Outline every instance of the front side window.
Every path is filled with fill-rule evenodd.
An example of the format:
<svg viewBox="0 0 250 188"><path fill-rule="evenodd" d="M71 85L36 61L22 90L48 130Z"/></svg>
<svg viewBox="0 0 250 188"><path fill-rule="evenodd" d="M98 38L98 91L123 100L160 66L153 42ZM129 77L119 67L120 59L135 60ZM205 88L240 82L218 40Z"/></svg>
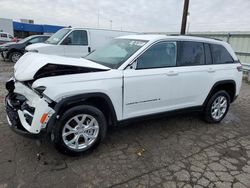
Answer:
<svg viewBox="0 0 250 188"><path fill-rule="evenodd" d="M233 63L234 61L230 54L229 53L223 46L215 44L210 44L211 52L212 52L213 62L215 64L216 64Z"/></svg>
<svg viewBox="0 0 250 188"><path fill-rule="evenodd" d="M12 39L13 39L13 36L9 35L9 38Z"/></svg>
<svg viewBox="0 0 250 188"><path fill-rule="evenodd" d="M203 43L199 42L183 41L181 42L179 42L178 49L178 65L181 66L188 66L197 65L201 65L205 64L204 55L204 48Z"/></svg>
<svg viewBox="0 0 250 188"><path fill-rule="evenodd" d="M103 47L96 50L91 53L87 56L85 58L108 67L115 69L119 68L123 63L137 51L149 41L142 40L128 39L114 39L108 44Z"/></svg>
<svg viewBox="0 0 250 188"><path fill-rule="evenodd" d="M55 45L59 43L65 36L70 30L71 29L62 29L58 31L49 38L46 42L46 43L51 44L55 44Z"/></svg>
<svg viewBox="0 0 250 188"><path fill-rule="evenodd" d="M143 69L156 68L171 67L176 66L176 42L163 42L156 44L151 47L142 54L137 60L137 68L135 69Z"/></svg>
<svg viewBox="0 0 250 188"><path fill-rule="evenodd" d="M74 30L76 31L72 31L64 40L62 44L65 45L88 45L88 41L87 32L84 30Z"/></svg>

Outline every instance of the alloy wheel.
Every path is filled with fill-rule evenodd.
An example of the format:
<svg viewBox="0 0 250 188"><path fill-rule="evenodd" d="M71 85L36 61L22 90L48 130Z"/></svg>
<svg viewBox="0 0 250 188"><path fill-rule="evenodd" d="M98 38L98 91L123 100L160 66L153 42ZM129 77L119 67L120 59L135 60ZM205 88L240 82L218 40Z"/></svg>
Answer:
<svg viewBox="0 0 250 188"><path fill-rule="evenodd" d="M99 125L96 119L92 116L88 114L78 114L73 117L69 120L67 122L64 126L62 131L62 135L63 141L67 147L68 147L75 150L79 150L90 147L96 140L98 136L99 132Z"/></svg>
<svg viewBox="0 0 250 188"><path fill-rule="evenodd" d="M228 106L228 102L226 97L224 96L218 96L214 101L211 108L211 114L212 118L216 119L214 120L219 120L226 112Z"/></svg>

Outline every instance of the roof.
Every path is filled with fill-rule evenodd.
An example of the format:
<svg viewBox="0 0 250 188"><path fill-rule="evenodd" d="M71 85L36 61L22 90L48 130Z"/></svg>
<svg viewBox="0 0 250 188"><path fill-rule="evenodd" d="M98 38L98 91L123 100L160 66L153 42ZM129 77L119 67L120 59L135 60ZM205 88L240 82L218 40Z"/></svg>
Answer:
<svg viewBox="0 0 250 188"><path fill-rule="evenodd" d="M196 41L200 42L217 43L225 43L225 42L214 39L202 37L188 36L181 35L177 36L169 36L161 34L153 34L155 35L149 34L140 34L136 35L130 35L119 37L118 38L130 39L143 40L151 41L164 40L179 40Z"/></svg>

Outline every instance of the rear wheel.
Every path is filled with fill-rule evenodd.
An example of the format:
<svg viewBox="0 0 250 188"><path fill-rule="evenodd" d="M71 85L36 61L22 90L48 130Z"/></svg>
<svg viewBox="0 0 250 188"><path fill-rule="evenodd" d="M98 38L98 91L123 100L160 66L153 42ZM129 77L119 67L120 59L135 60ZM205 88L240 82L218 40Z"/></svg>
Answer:
<svg viewBox="0 0 250 188"><path fill-rule="evenodd" d="M54 132L55 137L54 142L56 146L61 152L72 155L78 155L92 150L99 145L100 141L105 137L106 133L107 126L105 117L101 111L95 107L86 105L81 105L83 106L74 107L65 112L59 122Z"/></svg>
<svg viewBox="0 0 250 188"><path fill-rule="evenodd" d="M20 58L23 54L20 52L11 52L11 54L9 56L9 60L14 63L16 63Z"/></svg>
<svg viewBox="0 0 250 188"><path fill-rule="evenodd" d="M228 111L230 104L230 97L228 93L226 91L222 90L213 94L209 100L206 106L204 113L205 120L210 123L219 123L226 115Z"/></svg>

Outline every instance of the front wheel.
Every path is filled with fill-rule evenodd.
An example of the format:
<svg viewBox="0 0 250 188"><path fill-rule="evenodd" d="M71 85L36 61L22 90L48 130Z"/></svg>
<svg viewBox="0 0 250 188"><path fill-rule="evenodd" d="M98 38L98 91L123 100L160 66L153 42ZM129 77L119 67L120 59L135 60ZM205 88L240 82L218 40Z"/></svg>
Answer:
<svg viewBox="0 0 250 188"><path fill-rule="evenodd" d="M212 123L219 123L226 115L228 111L230 104L230 97L226 91L222 90L213 94L209 100L205 108L204 113L204 117L207 122Z"/></svg>
<svg viewBox="0 0 250 188"><path fill-rule="evenodd" d="M62 152L67 154L74 155L78 155L86 152L92 150L99 145L100 141L105 137L106 133L107 126L105 117L101 111L97 108L92 106L86 105L74 107L65 112L58 122L57 126L54 131L54 135L55 137L54 142L57 149Z"/></svg>
<svg viewBox="0 0 250 188"><path fill-rule="evenodd" d="M14 63L15 63L19 60L22 55L22 53L18 52L11 52L11 54L9 56L9 60Z"/></svg>

